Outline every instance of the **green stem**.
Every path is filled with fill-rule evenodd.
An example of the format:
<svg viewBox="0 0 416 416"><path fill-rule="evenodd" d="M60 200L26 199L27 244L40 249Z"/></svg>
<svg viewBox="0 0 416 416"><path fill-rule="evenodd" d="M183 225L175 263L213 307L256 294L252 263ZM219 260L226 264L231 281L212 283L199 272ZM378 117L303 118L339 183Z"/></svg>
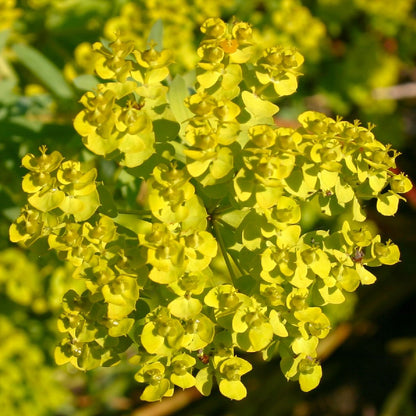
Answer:
<svg viewBox="0 0 416 416"><path fill-rule="evenodd" d="M114 180L114 184L118 179L120 174L123 169L123 167L122 166L118 166L115 171L113 175Z"/></svg>
<svg viewBox="0 0 416 416"><path fill-rule="evenodd" d="M119 209L116 211L120 214L130 214L146 216L147 215L152 215L152 212L149 210L137 210L123 209Z"/></svg>
<svg viewBox="0 0 416 416"><path fill-rule="evenodd" d="M239 271L241 275L242 276L246 274L235 257L232 253L229 253L235 265Z"/></svg>
<svg viewBox="0 0 416 416"><path fill-rule="evenodd" d="M214 218L211 222L215 236L217 240L228 270L233 284L234 284L237 278L234 272L233 267L228 256L228 254L221 234L218 223Z"/></svg>
<svg viewBox="0 0 416 416"><path fill-rule="evenodd" d="M236 209L230 205L228 206L222 207L214 210L213 213L213 215L218 216L232 211Z"/></svg>
<svg viewBox="0 0 416 416"><path fill-rule="evenodd" d="M245 275L246 274L245 272L240 265L240 264L233 254L230 251L229 254L238 270L239 270L241 276ZM218 218L217 221L219 223L226 227L230 228L230 229L234 230L236 229L229 224L224 221L220 218Z"/></svg>
<svg viewBox="0 0 416 416"><path fill-rule="evenodd" d="M225 227L226 227L232 230L233 230L237 229L234 227L230 224L229 224L220 218L217 218L216 221L221 224Z"/></svg>
<svg viewBox="0 0 416 416"><path fill-rule="evenodd" d="M254 90L254 94L260 98L260 96L265 89L269 87L269 84L265 84L260 87L256 87L255 92Z"/></svg>

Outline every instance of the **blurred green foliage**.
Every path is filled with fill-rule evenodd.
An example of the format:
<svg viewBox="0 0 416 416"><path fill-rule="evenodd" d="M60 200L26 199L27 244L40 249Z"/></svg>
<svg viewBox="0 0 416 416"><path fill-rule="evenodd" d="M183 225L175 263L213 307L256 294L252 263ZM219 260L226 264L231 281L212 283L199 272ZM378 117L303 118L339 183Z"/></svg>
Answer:
<svg viewBox="0 0 416 416"><path fill-rule="evenodd" d="M116 35L134 41L139 48L145 46L151 29L159 18L163 24L163 45L176 51L173 73L186 71L194 66L194 50L201 36L197 28L207 16L216 15L227 19L233 16L251 23L256 27L255 37L268 47L277 43L298 48L306 60L298 94L282 103L280 116L293 121L293 114L309 109L377 123L376 136L414 155L409 136L414 126L408 115L414 102L392 100L391 88L401 83L415 82L416 32L415 2L411 0L351 0L268 0L260 1L228 0L220 3L212 0L160 0L114 1L79 0L0 0L0 209L0 306L0 407L4 415L26 414L30 415L67 414L91 415L128 413L136 406L138 396L125 374L132 371L123 366L98 372L92 375L73 374L67 368L55 368L52 352L60 337L56 328L62 297L67 290L81 284L44 245L38 244L30 255L8 243L8 229L26 199L21 189L22 168L20 158L44 144L65 154L86 161L90 158L71 123L81 107L77 100L95 83L90 45L101 38L112 40ZM266 377L268 395L261 396L244 410L215 398L217 405L202 400L196 411L204 415L225 413L226 409L241 414L254 414L257 406L270 406L270 414L293 414L299 394L264 367L251 376L252 391L258 391L259 377ZM394 299L386 306L377 306L377 296L381 297L381 290L369 298L374 311L366 317L381 316L415 291L415 285L408 281L399 289L386 277L385 286ZM113 188L120 196L134 200L135 178L120 176ZM400 396L400 383L395 391L393 382L390 386L402 399L395 409L397 415L412 415L411 393ZM394 225L384 222L379 225L382 230L396 228L404 233L416 225L405 217ZM111 178L115 172L112 164L103 161L100 171L103 179ZM269 405L277 391L288 396L278 407ZM308 411L318 413L322 407L315 393ZM329 378L337 374L337 363L329 364ZM409 260L415 242L408 238L408 256ZM340 317L343 321L353 313L353 306ZM416 335L406 328L403 333L409 337ZM196 75L190 72L184 78L192 79ZM405 276L410 276L411 270L404 269ZM411 171L412 162L404 159ZM410 361L409 368L414 368L414 361ZM390 340L386 334L381 342ZM310 222L323 221L315 217ZM411 345L405 353L415 348Z"/></svg>

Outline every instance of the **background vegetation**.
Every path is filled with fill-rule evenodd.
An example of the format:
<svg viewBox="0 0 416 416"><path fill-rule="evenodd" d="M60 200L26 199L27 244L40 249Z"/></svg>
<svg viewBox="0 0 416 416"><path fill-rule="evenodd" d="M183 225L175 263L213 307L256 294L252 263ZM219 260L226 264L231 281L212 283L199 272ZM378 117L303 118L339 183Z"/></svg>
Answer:
<svg viewBox="0 0 416 416"><path fill-rule="evenodd" d="M163 22L164 46L175 51L174 72L187 72L196 62L195 48L201 37L198 27L207 16L235 17L253 24L263 45L283 44L296 46L305 58L297 95L279 102L278 124L292 126L299 112L310 109L376 124L374 132L379 141L392 144L404 154L398 158L399 168L416 178L415 112L416 82L416 9L414 0L314 0L225 1L181 0L102 1L94 0L0 0L0 214L0 336L0 407L5 415L151 415L166 414L197 415L254 415L260 410L266 415L363 415L404 416L416 414L415 391L416 367L416 331L414 320L416 293L415 262L416 198L412 190L407 196L408 202L394 218L375 216L375 207L368 207L370 218L374 218L382 235L390 238L401 247L402 262L398 265L377 271L378 283L361 291L351 309L342 311L344 323L339 325L321 350L324 372L320 388L308 394L300 392L297 384L286 382L280 371L278 362L263 363L261 359L247 378L248 398L242 402L232 402L215 392L209 398L202 398L193 390L180 392L167 401L150 405L139 402L140 388L133 380L134 369L127 365L81 373L70 367L56 367L52 353L60 338L56 326L63 294L76 285L65 265L52 253L28 252L8 242L8 229L26 200L21 188L21 178L25 174L20 158L44 144L70 158L77 154L87 160L89 155L71 124L80 109L79 98L94 82L91 59L91 44L101 38L112 39L115 35L134 40L139 47L144 46L150 31L159 18ZM134 198L128 178L120 178L119 191L123 197Z"/></svg>

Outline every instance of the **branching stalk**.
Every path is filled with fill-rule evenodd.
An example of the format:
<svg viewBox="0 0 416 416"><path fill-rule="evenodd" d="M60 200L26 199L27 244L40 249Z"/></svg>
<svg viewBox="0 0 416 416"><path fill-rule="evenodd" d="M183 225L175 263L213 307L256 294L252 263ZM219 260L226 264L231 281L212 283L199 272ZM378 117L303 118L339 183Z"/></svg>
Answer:
<svg viewBox="0 0 416 416"><path fill-rule="evenodd" d="M233 267L228 256L228 254L219 228L218 223L215 219L212 219L211 222L215 236L217 240L220 247L221 252L225 261L226 265L233 283L234 284L237 278L234 272Z"/></svg>

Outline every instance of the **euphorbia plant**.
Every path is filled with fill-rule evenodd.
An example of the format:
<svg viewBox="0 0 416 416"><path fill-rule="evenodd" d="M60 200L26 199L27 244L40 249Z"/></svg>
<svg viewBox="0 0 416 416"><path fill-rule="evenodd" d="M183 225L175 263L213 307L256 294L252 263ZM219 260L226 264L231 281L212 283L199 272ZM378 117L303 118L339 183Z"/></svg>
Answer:
<svg viewBox="0 0 416 416"><path fill-rule="evenodd" d="M397 152L376 140L370 128L309 111L299 115L299 128L276 127L273 117L280 108L273 102L296 91L302 56L293 48L275 47L261 51L261 45L252 44L250 24L235 21L228 24L217 18L208 18L201 27L204 37L197 52L200 59L192 83L178 76L171 80L168 67L175 54L153 43L144 51L136 50L132 42L117 40L107 45L95 43L95 71L102 81L80 99L84 107L73 122L86 147L100 159L104 158L119 166L111 183L98 182L94 158L86 164L64 159L60 153L42 147L40 156L26 154L22 163L29 171L23 180L23 190L29 194L27 205L10 229L10 239L27 246L46 237L49 247L74 266L74 277L86 283L82 294L72 290L65 295L58 327L65 335L54 356L60 365L68 362L83 370L116 364L127 350L138 382L147 384L141 398L150 402L173 394L175 385L182 388L196 387L203 395L209 395L215 379L222 394L238 401L247 395L241 377L252 369L245 353L260 352L266 360L278 353L281 357L281 368L286 378L299 381L302 390L308 391L318 386L322 373L316 350L319 342L330 332L330 320L323 310L324 305L344 303L346 293L355 291L360 284L372 284L377 278L366 268L399 262L399 249L390 241L384 242L368 221L362 205L375 198L378 211L384 215L395 215L402 194L412 188L408 177L393 172ZM339 231L305 230L302 219L310 204L318 204L326 216L340 219ZM128 177L137 199L125 199L116 184ZM108 162L99 169L113 168Z"/></svg>

